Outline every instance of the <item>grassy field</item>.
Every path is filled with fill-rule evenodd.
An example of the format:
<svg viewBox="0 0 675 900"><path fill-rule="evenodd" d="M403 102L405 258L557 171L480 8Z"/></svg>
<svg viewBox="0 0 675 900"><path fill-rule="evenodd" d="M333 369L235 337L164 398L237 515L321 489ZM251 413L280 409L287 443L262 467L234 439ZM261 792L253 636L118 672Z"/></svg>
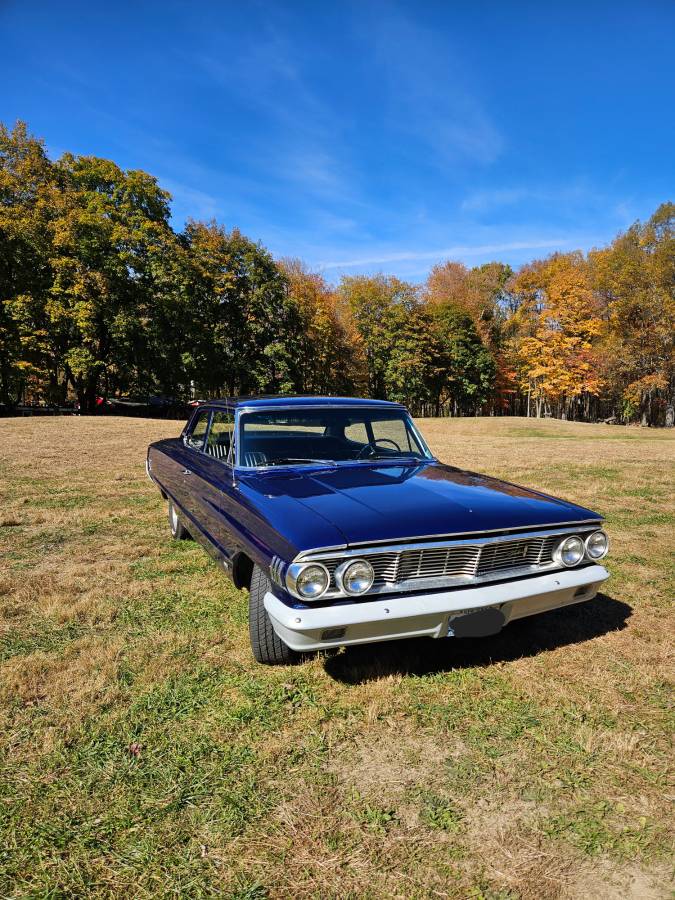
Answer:
<svg viewBox="0 0 675 900"><path fill-rule="evenodd" d="M179 432L179 423L124 419L0 419L0 896L315 898L666 898L672 891L671 779L673 590L672 565L675 482L675 433L519 419L419 421L440 459L559 494L604 513L613 542L606 592L590 603L511 624L501 635L480 642L410 641L353 649L290 668L259 668L248 653L247 600L194 543L170 541L164 505L143 471L147 442Z"/></svg>

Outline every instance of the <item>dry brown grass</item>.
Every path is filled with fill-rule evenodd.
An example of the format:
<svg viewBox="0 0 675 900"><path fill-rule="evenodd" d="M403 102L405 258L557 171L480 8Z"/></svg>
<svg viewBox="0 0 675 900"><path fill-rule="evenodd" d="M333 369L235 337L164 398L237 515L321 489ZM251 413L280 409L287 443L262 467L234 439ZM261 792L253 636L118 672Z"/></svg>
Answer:
<svg viewBox="0 0 675 900"><path fill-rule="evenodd" d="M252 663L247 643L246 602L195 544L170 542L161 500L144 475L143 460L148 442L177 433L180 423L127 419L0 419L0 751L1 895L302 897L663 898L670 894L673 585L672 574L675 433L519 419L420 421L421 428L442 460L563 495L606 514L613 545L606 593L588 604L513 624L497 637L483 642L402 642L354 649L287 669L264 669Z"/></svg>

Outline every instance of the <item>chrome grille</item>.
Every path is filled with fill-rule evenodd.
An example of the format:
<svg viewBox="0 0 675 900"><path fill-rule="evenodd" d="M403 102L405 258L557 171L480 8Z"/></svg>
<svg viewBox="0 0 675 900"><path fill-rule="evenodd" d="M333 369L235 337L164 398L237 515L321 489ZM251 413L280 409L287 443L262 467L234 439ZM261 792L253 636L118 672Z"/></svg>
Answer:
<svg viewBox="0 0 675 900"><path fill-rule="evenodd" d="M478 565L477 574L481 575L505 569L510 569L540 564L544 548L545 540L541 538L530 540L520 540L488 545L482 548Z"/></svg>
<svg viewBox="0 0 675 900"><path fill-rule="evenodd" d="M413 578L424 578L450 576L474 576L479 561L480 549L476 547L470 547L424 549L404 551L401 555L401 559L399 567L399 580L407 580Z"/></svg>
<svg viewBox="0 0 675 900"><path fill-rule="evenodd" d="M564 534L572 532L582 535L589 530L581 528L561 533L499 538L475 542L465 541L440 545L407 547L373 552L366 548L362 552L352 551L353 559L358 556L368 559L375 572L374 590L386 591L419 580L427 579L449 584L464 584L487 579L500 577L500 573L519 574L553 566L553 550ZM333 573L338 565L345 560L345 556L331 558L320 553L317 557L326 566L331 576L330 595L338 592Z"/></svg>

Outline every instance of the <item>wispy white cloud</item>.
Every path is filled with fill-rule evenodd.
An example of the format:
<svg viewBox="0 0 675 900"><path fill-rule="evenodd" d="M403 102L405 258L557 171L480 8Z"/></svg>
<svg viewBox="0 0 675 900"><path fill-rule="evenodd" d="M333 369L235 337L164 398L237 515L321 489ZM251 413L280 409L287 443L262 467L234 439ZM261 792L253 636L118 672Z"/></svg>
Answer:
<svg viewBox="0 0 675 900"><path fill-rule="evenodd" d="M516 205L530 199L538 197L538 193L528 188L501 188L492 190L480 190L472 193L464 199L461 205L462 212L484 212L498 208Z"/></svg>
<svg viewBox="0 0 675 900"><path fill-rule="evenodd" d="M320 268L325 270L334 269L342 269L408 261L434 260L448 258L480 256L524 250L557 249L570 246L572 242L569 238L521 241L469 246L454 246L432 251L406 251L341 261L332 261L319 263Z"/></svg>
<svg viewBox="0 0 675 900"><path fill-rule="evenodd" d="M542 210L555 210L557 216L577 219L585 213L613 211L617 218L625 220L628 225L632 220L632 202L628 199L617 198L615 193L585 177L579 177L552 183L493 187L472 191L461 201L460 212L480 215L508 209L511 214L523 209L531 216L540 214Z"/></svg>
<svg viewBox="0 0 675 900"><path fill-rule="evenodd" d="M285 31L268 10L257 42L225 57L205 53L197 60L203 72L237 103L246 107L257 118L257 128L250 134L240 136L239 154L246 167L253 167L265 173L265 178L273 183L290 186L304 198L348 202L359 202L355 190L356 174L350 170L348 146L341 138L346 116L319 97L304 66L303 52L291 41L292 29Z"/></svg>
<svg viewBox="0 0 675 900"><path fill-rule="evenodd" d="M174 209L174 214L184 212L187 217L198 219L210 219L222 216L223 210L221 201L210 193L194 188L186 184L169 179L164 179L161 185L169 191L175 204L181 210Z"/></svg>
<svg viewBox="0 0 675 900"><path fill-rule="evenodd" d="M490 164L498 158L504 147L504 138L488 114L476 88L477 80L458 47L445 35L432 32L408 17L389 2L384 15L380 6L376 26L372 31L376 57L388 82L390 126L418 141L430 151L436 164L447 170L448 163L467 163Z"/></svg>

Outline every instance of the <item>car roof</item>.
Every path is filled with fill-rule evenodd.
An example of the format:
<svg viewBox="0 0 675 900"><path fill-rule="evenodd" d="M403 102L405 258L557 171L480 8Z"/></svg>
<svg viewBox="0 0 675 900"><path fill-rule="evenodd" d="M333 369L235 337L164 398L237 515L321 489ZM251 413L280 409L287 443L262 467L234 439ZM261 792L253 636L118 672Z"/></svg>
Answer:
<svg viewBox="0 0 675 900"><path fill-rule="evenodd" d="M233 397L204 401L210 405L242 408L297 407L361 406L395 408L402 408L401 404L389 401L363 398L308 395L259 395L255 396Z"/></svg>

